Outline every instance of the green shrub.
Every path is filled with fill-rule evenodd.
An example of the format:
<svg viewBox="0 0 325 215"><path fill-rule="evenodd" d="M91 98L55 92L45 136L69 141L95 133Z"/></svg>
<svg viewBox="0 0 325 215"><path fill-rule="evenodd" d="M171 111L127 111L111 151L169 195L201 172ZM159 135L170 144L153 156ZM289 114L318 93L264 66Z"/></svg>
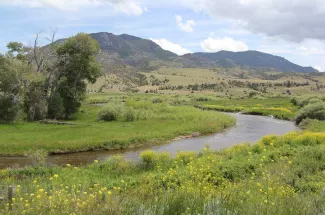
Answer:
<svg viewBox="0 0 325 215"><path fill-rule="evenodd" d="M129 108L125 108L124 111L123 116L124 114L124 120L128 122L130 122L138 120L137 114L136 110L132 107L127 107Z"/></svg>
<svg viewBox="0 0 325 215"><path fill-rule="evenodd" d="M324 97L316 96L301 96L297 97L293 97L291 100L291 104L292 103L295 105L302 107L307 106L305 105L321 102L325 100L325 98Z"/></svg>
<svg viewBox="0 0 325 215"><path fill-rule="evenodd" d="M313 98L309 100L308 104L311 104L320 103L323 101L319 98Z"/></svg>
<svg viewBox="0 0 325 215"><path fill-rule="evenodd" d="M115 105L108 105L104 107L100 110L100 111L98 115L98 119L100 120L107 121L117 121L119 117L121 114L121 106Z"/></svg>
<svg viewBox="0 0 325 215"><path fill-rule="evenodd" d="M155 103L153 104L158 103L162 103L163 101L161 98L157 97L156 97L152 99L152 103Z"/></svg>
<svg viewBox="0 0 325 215"><path fill-rule="evenodd" d="M310 104L302 108L298 113L295 120L296 124L300 124L304 119L308 118L312 119L325 120L325 103L324 102L320 103Z"/></svg>
<svg viewBox="0 0 325 215"><path fill-rule="evenodd" d="M147 150L143 152L140 155L140 157L143 163L148 167L148 166L152 166L155 162L156 158L156 153L150 150Z"/></svg>

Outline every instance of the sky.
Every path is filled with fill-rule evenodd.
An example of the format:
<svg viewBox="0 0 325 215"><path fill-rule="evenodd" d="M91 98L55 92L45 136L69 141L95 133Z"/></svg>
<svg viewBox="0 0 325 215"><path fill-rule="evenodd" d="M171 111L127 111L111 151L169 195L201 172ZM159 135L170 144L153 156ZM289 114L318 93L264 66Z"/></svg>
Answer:
<svg viewBox="0 0 325 215"><path fill-rule="evenodd" d="M56 38L58 39L72 36L80 32L92 33L99 32L110 32L118 35L124 33L152 40L165 49L180 55L195 52L216 52L221 50L238 51L255 50L281 56L297 64L304 66L312 66L321 71L325 71L325 0L319 0L174 0L170 1L162 0L0 0L0 52L6 52L6 44L11 41L18 41L28 45L33 43L36 33L42 32L42 38L55 29L57 30ZM46 44L47 40L41 39L40 45Z"/></svg>

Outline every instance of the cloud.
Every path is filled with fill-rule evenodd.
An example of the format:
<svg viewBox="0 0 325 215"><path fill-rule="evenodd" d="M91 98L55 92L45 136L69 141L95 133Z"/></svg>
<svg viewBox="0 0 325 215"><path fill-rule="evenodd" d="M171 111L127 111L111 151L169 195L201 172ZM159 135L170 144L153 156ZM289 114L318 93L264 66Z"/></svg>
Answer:
<svg viewBox="0 0 325 215"><path fill-rule="evenodd" d="M157 44L163 49L170 51L177 54L178 55L183 55L189 53L191 53L191 51L182 47L178 44L173 43L165 39L150 39Z"/></svg>
<svg viewBox="0 0 325 215"><path fill-rule="evenodd" d="M210 15L216 17L218 20L223 19L233 21L235 25L242 27L254 33L262 33L269 36L275 36L284 38L288 40L299 42L305 39L318 39L325 40L325 30L324 26L325 14L325 0L251 0L229 0L225 1L217 0L180 0L183 5L191 8L196 11L204 11Z"/></svg>
<svg viewBox="0 0 325 215"><path fill-rule="evenodd" d="M236 51L234 52L241 51L246 51L248 50L248 46L244 43L240 41L237 41L231 38L225 37L227 38L215 38L209 37L209 38L201 42L201 47L204 51L209 52L215 52L223 50L230 51Z"/></svg>
<svg viewBox="0 0 325 215"><path fill-rule="evenodd" d="M176 15L175 18L176 18L176 22L179 28L184 31L187 32L193 32L194 30L193 28L196 24L194 20L187 20L184 24L182 18L180 15Z"/></svg>
<svg viewBox="0 0 325 215"><path fill-rule="evenodd" d="M319 72L323 72L322 68L319 66L315 66L313 67L319 71Z"/></svg>
<svg viewBox="0 0 325 215"><path fill-rule="evenodd" d="M120 12L124 13L128 15L140 15L145 11L136 0L1 0L0 5L4 5L24 7L35 8L54 8L60 10L67 11L71 11L75 10L92 8L110 6L116 10Z"/></svg>

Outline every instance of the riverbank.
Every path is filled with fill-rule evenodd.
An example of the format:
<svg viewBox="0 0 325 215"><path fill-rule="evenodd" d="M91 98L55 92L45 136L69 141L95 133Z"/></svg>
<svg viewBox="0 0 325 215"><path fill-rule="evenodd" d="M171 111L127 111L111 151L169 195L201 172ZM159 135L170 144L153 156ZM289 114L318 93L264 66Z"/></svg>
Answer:
<svg viewBox="0 0 325 215"><path fill-rule="evenodd" d="M95 160L103 162L112 157L118 155L123 157L128 160L137 161L141 152L148 150L152 150L156 152L168 152L171 156L175 156L176 153L180 151L189 151L199 153L208 144L212 150L220 150L234 146L245 142L254 143L261 139L262 137L271 133L277 135L282 135L299 129L291 122L275 119L268 117L256 116L237 114L228 114L236 119L236 125L227 129L220 133L204 136L195 133L191 135L175 139L165 144L164 144L131 148L130 147L121 150L97 151L93 151L74 153L47 156L46 165L58 165L63 166L68 163L76 166L90 164ZM24 167L32 164L32 160L24 157L0 157L0 169L5 168L9 168L13 166L18 167Z"/></svg>
<svg viewBox="0 0 325 215"><path fill-rule="evenodd" d="M7 214L39 214L43 213L52 214L168 214L174 213L211 214L223 212L229 214L253 214L257 211L264 214L307 214L324 213L325 198L322 193L325 185L325 180L322 176L325 153L325 135L320 133L306 133L295 132L281 137L273 136L267 136L253 146L248 144L240 145L218 152L205 148L199 154L188 152L179 152L174 159L166 153L156 153L149 151L141 153L141 163L134 163L115 157L102 164L95 160L92 165L81 167L75 167L69 164L64 167L53 167L49 168L37 167L22 169L0 170L0 186L16 185L12 210L0 203L0 213Z"/></svg>
<svg viewBox="0 0 325 215"><path fill-rule="evenodd" d="M220 132L236 123L234 118L221 113L211 112L199 110L193 107L181 106L174 107L164 103L154 103L150 101L133 101L127 105L132 105L132 110L138 114L137 119L132 121L128 121L122 116L115 121L108 122L98 121L98 114L103 107L95 106L85 105L81 113L77 115L73 125L60 125L33 123L25 123L10 125L0 125L0 154L13 156L18 155L24 155L26 152L35 150L42 149L51 154L56 154L78 152L82 151L109 150L120 149L145 145L157 145L172 140L177 137L191 135L196 132L203 135Z"/></svg>

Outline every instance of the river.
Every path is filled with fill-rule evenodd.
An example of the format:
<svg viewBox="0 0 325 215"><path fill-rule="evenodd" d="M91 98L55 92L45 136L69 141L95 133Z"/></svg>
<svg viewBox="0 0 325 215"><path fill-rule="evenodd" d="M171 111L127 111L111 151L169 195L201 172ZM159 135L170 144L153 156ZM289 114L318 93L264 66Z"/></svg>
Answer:
<svg viewBox="0 0 325 215"><path fill-rule="evenodd" d="M95 160L104 161L114 155L121 155L130 160L138 160L139 155L142 151L150 149L150 150L158 152L168 152L173 155L180 151L190 151L199 152L207 145L209 145L211 149L218 150L222 149L245 142L255 143L257 141L262 137L266 135L283 135L287 133L298 129L293 122L280 120L269 117L235 114L228 113L235 117L237 121L235 126L224 131L224 132L202 137L177 140L163 145L153 146L131 149L107 151L98 151L74 153L70 154L56 155L48 156L47 163L51 165L63 165L67 164L76 165L82 165L91 163ZM22 167L31 164L31 161L24 157L0 157L0 168L15 167Z"/></svg>

